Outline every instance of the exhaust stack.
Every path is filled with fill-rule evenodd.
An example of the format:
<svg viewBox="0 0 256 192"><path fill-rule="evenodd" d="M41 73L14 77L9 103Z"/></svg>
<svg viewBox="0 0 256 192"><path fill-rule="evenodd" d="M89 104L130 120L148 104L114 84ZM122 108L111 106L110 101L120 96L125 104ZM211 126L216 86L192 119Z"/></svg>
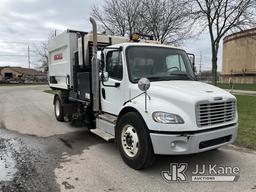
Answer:
<svg viewBox="0 0 256 192"><path fill-rule="evenodd" d="M98 112L99 110L99 67L97 64L97 26L96 22L94 18L90 17L90 21L92 25L93 31L93 42L92 59L92 84L93 102L93 110L94 112Z"/></svg>

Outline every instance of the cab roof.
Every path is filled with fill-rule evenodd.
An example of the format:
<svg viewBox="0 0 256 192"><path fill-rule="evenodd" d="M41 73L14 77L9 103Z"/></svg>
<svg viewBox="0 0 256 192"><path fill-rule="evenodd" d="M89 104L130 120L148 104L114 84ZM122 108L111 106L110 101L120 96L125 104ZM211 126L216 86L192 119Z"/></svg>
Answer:
<svg viewBox="0 0 256 192"><path fill-rule="evenodd" d="M155 47L171 48L176 49L183 50L185 49L182 49L182 48L169 45L161 44L154 43L134 42L129 42L125 43L117 44L109 46L111 49L111 47L115 48L122 47L125 49L128 47L133 46L140 46Z"/></svg>

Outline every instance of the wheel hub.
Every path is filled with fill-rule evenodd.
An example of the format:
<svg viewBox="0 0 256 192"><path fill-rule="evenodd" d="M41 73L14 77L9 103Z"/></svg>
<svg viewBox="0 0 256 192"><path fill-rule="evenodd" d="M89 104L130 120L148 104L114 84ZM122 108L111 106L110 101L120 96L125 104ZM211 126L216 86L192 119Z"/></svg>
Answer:
<svg viewBox="0 0 256 192"><path fill-rule="evenodd" d="M126 125L122 130L121 138L122 140L122 146L125 153L130 157L135 157L138 152L139 146L139 142L137 133L134 127L130 125Z"/></svg>
<svg viewBox="0 0 256 192"><path fill-rule="evenodd" d="M126 137L126 141L128 146L131 147L133 142L132 137L132 135L131 137L129 133Z"/></svg>

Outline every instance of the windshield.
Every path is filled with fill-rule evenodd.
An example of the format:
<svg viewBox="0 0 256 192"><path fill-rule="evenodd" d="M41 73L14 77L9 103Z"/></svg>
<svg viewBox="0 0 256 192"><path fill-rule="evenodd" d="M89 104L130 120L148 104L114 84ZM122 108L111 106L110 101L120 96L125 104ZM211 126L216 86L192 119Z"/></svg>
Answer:
<svg viewBox="0 0 256 192"><path fill-rule="evenodd" d="M132 46L127 48L126 54L130 81L136 84L140 78L145 77L152 81L180 80L196 80L193 72L192 67L188 58L186 52L178 49L159 47L136 46Z"/></svg>

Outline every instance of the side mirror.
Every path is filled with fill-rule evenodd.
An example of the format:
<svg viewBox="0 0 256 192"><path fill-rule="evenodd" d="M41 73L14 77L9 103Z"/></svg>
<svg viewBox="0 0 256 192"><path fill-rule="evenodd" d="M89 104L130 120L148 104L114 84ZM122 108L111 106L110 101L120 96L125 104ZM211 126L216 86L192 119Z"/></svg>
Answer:
<svg viewBox="0 0 256 192"><path fill-rule="evenodd" d="M193 72L196 73L197 73L197 70L195 65L191 66L193 67Z"/></svg>
<svg viewBox="0 0 256 192"><path fill-rule="evenodd" d="M191 53L187 53L189 59L191 64L194 65L195 65L195 55Z"/></svg>
<svg viewBox="0 0 256 192"><path fill-rule="evenodd" d="M100 69L102 72L105 67L104 54L103 50L101 51L100 60Z"/></svg>
<svg viewBox="0 0 256 192"><path fill-rule="evenodd" d="M196 73L195 60L195 55L190 53L187 53L189 59L194 72Z"/></svg>
<svg viewBox="0 0 256 192"><path fill-rule="evenodd" d="M108 81L109 77L109 76L108 72L102 72L101 74L100 72L100 77L101 81L106 82L104 81Z"/></svg>
<svg viewBox="0 0 256 192"><path fill-rule="evenodd" d="M138 82L138 87L141 91L146 92L150 87L150 83L149 79L145 78L141 78Z"/></svg>

